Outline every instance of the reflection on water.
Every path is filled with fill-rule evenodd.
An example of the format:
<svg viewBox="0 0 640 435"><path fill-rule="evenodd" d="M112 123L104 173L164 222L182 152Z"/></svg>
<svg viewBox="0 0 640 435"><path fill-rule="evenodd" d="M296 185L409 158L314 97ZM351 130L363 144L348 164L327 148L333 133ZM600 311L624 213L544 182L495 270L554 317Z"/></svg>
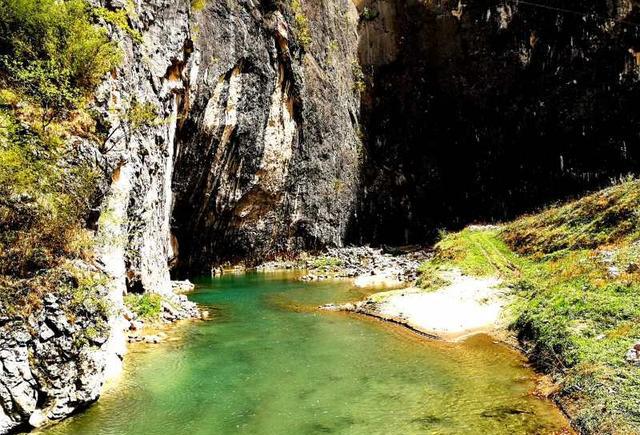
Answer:
<svg viewBox="0 0 640 435"><path fill-rule="evenodd" d="M188 324L179 328L178 339L154 346L137 346L131 350L122 382L87 411L44 432L48 434L302 434L332 433L351 434L539 434L559 432L566 424L559 411L548 402L537 399L530 394L536 379L517 354L481 335L461 344L450 344L426 340L397 327L372 320L339 313L317 312L312 307L329 302L355 300L364 296L362 290L352 289L348 282L301 283L290 274L269 273L226 276L221 278L200 280L198 289L190 298L214 308L213 321Z"/></svg>

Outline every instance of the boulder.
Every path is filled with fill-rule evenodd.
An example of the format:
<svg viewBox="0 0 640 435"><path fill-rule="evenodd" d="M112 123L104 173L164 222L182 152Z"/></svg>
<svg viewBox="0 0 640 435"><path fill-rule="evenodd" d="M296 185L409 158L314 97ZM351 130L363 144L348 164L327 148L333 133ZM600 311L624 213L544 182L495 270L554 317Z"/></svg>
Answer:
<svg viewBox="0 0 640 435"><path fill-rule="evenodd" d="M193 291L195 289L195 285L188 280L183 280L181 281L171 281L171 285L173 293L185 293Z"/></svg>

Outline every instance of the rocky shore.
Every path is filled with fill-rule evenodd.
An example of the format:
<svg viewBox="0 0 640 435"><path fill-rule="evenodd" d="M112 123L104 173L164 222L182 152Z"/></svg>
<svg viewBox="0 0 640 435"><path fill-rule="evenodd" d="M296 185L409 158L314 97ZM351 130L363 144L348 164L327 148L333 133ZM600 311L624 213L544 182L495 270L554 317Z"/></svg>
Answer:
<svg viewBox="0 0 640 435"><path fill-rule="evenodd" d="M432 256L429 252L418 246L395 249L364 247L331 248L319 253L304 253L296 260L273 261L264 263L256 269L264 271L300 269L308 272L299 278L303 281L319 281L329 279L349 278L354 280L354 284L359 287L379 286L384 287L401 287L409 285L417 279L420 264Z"/></svg>
<svg viewBox="0 0 640 435"><path fill-rule="evenodd" d="M158 319L149 322L130 309L126 308L123 311L123 318L128 322L127 339L128 343L137 342L142 342L150 344L157 344L164 340L168 335L164 332L155 332L151 334L147 334L147 329L152 329L153 331L181 320L198 319L204 319L208 318L208 311L202 310L193 302L189 301L186 295L177 293L182 292L188 292L194 290L194 285L187 280L183 281L172 281L172 288L175 293L168 297L164 296L160 304L161 310Z"/></svg>
<svg viewBox="0 0 640 435"><path fill-rule="evenodd" d="M35 310L26 318L12 317L0 306L0 433L8 433L42 426L64 418L98 399L107 380L119 373L126 350L125 342L142 341L148 343L157 343L166 337L165 333L145 335L145 321L126 307L106 306L107 294L87 296L77 291L71 292L48 293L44 295L41 307ZM168 325L179 320L198 319L207 314L181 294L162 295L160 319L158 323ZM186 288L186 283L180 283L179 287Z"/></svg>
<svg viewBox="0 0 640 435"><path fill-rule="evenodd" d="M378 288L382 291L358 302L337 305L329 304L319 307L323 310L352 312L403 325L423 335L433 338L454 341L479 333L499 334L501 339L505 324L503 312L508 299L499 279L495 277L480 278L466 275L456 269L438 272L442 286L434 291L417 288L420 265L434 257L433 253L420 247L390 248L364 247L336 248L313 254L306 253L296 260L272 261L259 266L257 270L268 271L299 269L307 272L299 278L303 281L319 281L329 279L350 279L357 288Z"/></svg>

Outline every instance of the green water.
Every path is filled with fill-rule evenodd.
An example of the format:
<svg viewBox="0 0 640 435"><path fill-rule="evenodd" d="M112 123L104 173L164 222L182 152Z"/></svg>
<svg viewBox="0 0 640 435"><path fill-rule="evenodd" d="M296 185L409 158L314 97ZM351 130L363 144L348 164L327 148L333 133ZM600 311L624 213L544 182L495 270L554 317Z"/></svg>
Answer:
<svg viewBox="0 0 640 435"><path fill-rule="evenodd" d="M559 412L550 403L530 396L535 378L517 354L485 337L478 337L461 344L447 344L422 339L396 326L352 315L318 312L311 308L326 302L353 300L363 296L346 283L302 283L285 274L249 274L202 281L191 299L211 307L214 320L183 325L172 334L177 339L158 345L134 345L128 356L127 368L120 383L86 411L48 430L47 434L268 434L314 434L329 433L352 434L513 434L550 433L559 430L567 425Z"/></svg>

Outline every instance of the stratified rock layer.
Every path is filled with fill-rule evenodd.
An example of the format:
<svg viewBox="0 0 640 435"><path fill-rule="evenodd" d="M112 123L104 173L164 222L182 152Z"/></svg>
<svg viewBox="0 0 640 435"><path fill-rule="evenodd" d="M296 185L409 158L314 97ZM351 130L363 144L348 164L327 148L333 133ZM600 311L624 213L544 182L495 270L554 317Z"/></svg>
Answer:
<svg viewBox="0 0 640 435"><path fill-rule="evenodd" d="M341 244L352 212L357 186L359 140L358 136L359 94L354 85L352 65L357 64L356 9L348 0L334 0L327 3L303 2L297 9L269 4L209 2L203 11L195 15L198 31L194 38L194 55L198 60L190 75L190 99L178 131L174 189L176 194L174 227L178 249L178 269L184 271L210 271L210 265L228 260L256 261L282 252ZM304 48L297 37L300 33L307 35Z"/></svg>

